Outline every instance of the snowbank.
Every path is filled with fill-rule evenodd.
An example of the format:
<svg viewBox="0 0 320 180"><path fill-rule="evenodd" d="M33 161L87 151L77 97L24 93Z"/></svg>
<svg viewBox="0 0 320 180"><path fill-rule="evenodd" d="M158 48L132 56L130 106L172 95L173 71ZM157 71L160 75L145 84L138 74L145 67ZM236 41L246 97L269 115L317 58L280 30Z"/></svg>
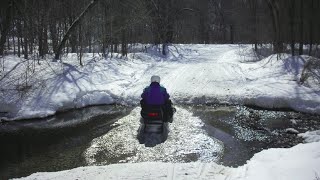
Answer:
<svg viewBox="0 0 320 180"><path fill-rule="evenodd" d="M311 143L312 142L320 142L320 130L316 130L318 131L306 131L308 132L298 134L298 136L299 136L305 139L305 142Z"/></svg>
<svg viewBox="0 0 320 180"><path fill-rule="evenodd" d="M175 103L203 104L208 103L238 104L251 105L267 108L289 108L297 111L320 114L320 100L319 81L320 73L319 69L312 69L312 63L308 63L311 58L307 56L291 57L284 54L279 61L275 54L261 60L255 55L250 46L224 45L174 45L169 47L169 53L167 57L159 56L157 50L153 48L149 49L145 52L132 53L126 58L121 59L116 53L112 59L103 59L97 54L85 54L83 67L79 67L76 54L70 54L63 58L63 63L46 60L40 61L41 65L37 65L33 62L26 61L13 56L5 56L4 65L5 72L1 77L10 72L7 76L0 81L0 118L9 120L49 116L60 110L83 107L88 105L120 103L120 104L137 105L142 91L149 83L151 75L160 75L162 84L166 87Z"/></svg>
<svg viewBox="0 0 320 180"><path fill-rule="evenodd" d="M319 151L320 145L319 141L314 143L304 144L300 144L288 149L268 149L256 154L244 165L237 168L226 167L215 163L179 163L175 164L169 163L152 162L138 163L116 164L105 166L97 166L81 167L65 171L45 173L46 172L32 174L32 175L22 179L28 180L35 179L39 180L42 179L64 179L68 180L81 179L169 179L210 179L223 180L227 179L232 180L262 180L279 179L302 180L300 179L313 180L319 178L320 172L320 153Z"/></svg>

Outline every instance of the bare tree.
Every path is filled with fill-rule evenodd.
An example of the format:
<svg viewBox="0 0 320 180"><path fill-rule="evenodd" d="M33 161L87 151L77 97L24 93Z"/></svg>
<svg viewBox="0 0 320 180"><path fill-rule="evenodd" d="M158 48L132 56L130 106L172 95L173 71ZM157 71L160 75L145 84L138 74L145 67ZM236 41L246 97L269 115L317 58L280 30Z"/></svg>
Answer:
<svg viewBox="0 0 320 180"><path fill-rule="evenodd" d="M3 11L5 11L5 16L0 17L1 29L0 47L0 55L3 55L4 51L4 48L8 33L9 33L11 23L13 15L13 0L7 0L3 3L1 4L3 5L0 9L0 13L3 14L2 10ZM4 19L1 17L5 17Z"/></svg>
<svg viewBox="0 0 320 180"><path fill-rule="evenodd" d="M72 24L67 31L65 35L64 35L62 40L58 46L55 52L55 59L58 60L60 56L61 51L66 42L70 35L80 23L83 18L88 12L90 10L96 5L99 0L92 0L87 6L81 14L74 20Z"/></svg>

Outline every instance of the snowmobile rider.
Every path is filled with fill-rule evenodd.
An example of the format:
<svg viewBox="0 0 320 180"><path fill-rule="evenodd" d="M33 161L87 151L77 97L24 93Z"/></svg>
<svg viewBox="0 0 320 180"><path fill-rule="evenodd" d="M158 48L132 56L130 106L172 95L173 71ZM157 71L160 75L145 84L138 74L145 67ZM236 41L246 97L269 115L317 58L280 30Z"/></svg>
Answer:
<svg viewBox="0 0 320 180"><path fill-rule="evenodd" d="M151 84L147 87L144 90L141 96L142 100L140 102L142 109L146 108L149 106L155 106L159 105L159 107L163 108L164 112L165 122L172 122L172 118L174 109L172 106L172 103L170 99L169 100L170 96L164 87L160 85L160 77L155 75L151 77Z"/></svg>

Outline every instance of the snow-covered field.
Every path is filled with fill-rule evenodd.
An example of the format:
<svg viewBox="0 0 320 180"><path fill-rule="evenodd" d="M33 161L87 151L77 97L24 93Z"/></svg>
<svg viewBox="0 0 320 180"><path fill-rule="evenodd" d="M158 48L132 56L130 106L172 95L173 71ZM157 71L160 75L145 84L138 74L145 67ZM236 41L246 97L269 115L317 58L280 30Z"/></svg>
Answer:
<svg viewBox="0 0 320 180"><path fill-rule="evenodd" d="M63 63L58 62L40 61L41 65L33 67L32 63L10 56L0 60L3 71L0 78L0 113L1 119L14 120L52 115L60 110L82 107L89 105L118 103L132 105L137 105L144 87L148 85L152 75L158 75L162 78L161 82L167 89L174 103L189 104L209 104L213 103L253 105L268 108L289 108L297 111L320 114L320 93L319 82L320 73L314 62L313 58L307 56L291 57L283 54L278 61L276 54L258 60L252 50L251 46L225 45L174 45L169 48L170 54L166 57L159 56L155 49L149 49L147 53L138 52L129 54L127 58L102 59L99 55L85 54L83 67L78 65L76 54L70 54L62 59ZM139 163L116 164L105 166L96 166L82 167L65 171L49 173L36 173L24 179L196 179L303 179L318 180L320 175L320 153L319 131L303 133L299 135L306 139L307 144L300 144L288 149L269 149L258 153L244 165L237 168L226 167L212 162L202 161L191 163L176 163L170 162L170 151L168 157L157 156L153 154L153 150L164 149L175 144L170 144L170 140L151 149L140 149L134 138L117 138L117 140L124 141L138 149L137 154L124 162L139 162ZM138 127L118 126L125 129L114 129L104 136L94 139L86 154L86 160L91 164L96 165L97 159L93 156L102 148L118 149L117 141L108 144L107 139L115 138L111 133L118 130L132 135L132 130ZM212 139L199 132L198 136L178 142L186 146L186 151L197 151L199 145L206 147L201 156L205 159L214 154L210 149L218 150L222 147ZM193 117L185 109L180 109L179 114L186 117L190 115L190 121L201 124L201 120ZM189 131L201 131L197 124L188 125ZM152 161L169 158L161 162L140 162L143 158ZM172 127L177 129L171 133L179 132L180 126ZM129 153L131 149L119 149ZM132 111L138 115L138 109ZM199 144L193 142L198 139ZM121 123L125 118L116 123Z"/></svg>
<svg viewBox="0 0 320 180"><path fill-rule="evenodd" d="M290 57L282 54L280 61L275 54L258 61L250 46L226 45L174 45L169 48L170 53L168 57L158 56L156 50L150 48L148 53L132 53L122 59L115 57L111 59L102 59L98 55L86 54L84 58L85 66L79 67L76 54L71 54L63 58L63 63L56 62L42 61L40 66L36 64L34 73L32 64L12 56L5 57L3 67L5 71L1 74L0 88L0 111L4 119L9 120L47 116L53 114L57 111L72 108L83 107L89 105L117 103L126 104L138 104L143 88L148 85L152 75L159 75L162 79L162 83L167 89L175 103L185 103L196 104L213 103L254 105L267 108L288 108L298 111L320 114L320 106L319 69L312 69L311 77L302 74L304 68L311 58L306 56L298 57ZM16 64L17 67L2 79ZM303 79L303 84L299 81Z"/></svg>

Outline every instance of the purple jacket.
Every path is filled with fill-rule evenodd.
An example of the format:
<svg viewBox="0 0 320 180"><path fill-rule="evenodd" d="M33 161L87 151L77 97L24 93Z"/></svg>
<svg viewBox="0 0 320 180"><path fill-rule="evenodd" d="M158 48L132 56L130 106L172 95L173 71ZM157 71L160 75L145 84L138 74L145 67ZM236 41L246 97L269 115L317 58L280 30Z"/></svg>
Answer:
<svg viewBox="0 0 320 180"><path fill-rule="evenodd" d="M169 95L164 87L160 86L160 84L156 82L152 82L149 86L145 88L141 96L144 102L148 105L164 105L167 100L169 100L170 96Z"/></svg>

